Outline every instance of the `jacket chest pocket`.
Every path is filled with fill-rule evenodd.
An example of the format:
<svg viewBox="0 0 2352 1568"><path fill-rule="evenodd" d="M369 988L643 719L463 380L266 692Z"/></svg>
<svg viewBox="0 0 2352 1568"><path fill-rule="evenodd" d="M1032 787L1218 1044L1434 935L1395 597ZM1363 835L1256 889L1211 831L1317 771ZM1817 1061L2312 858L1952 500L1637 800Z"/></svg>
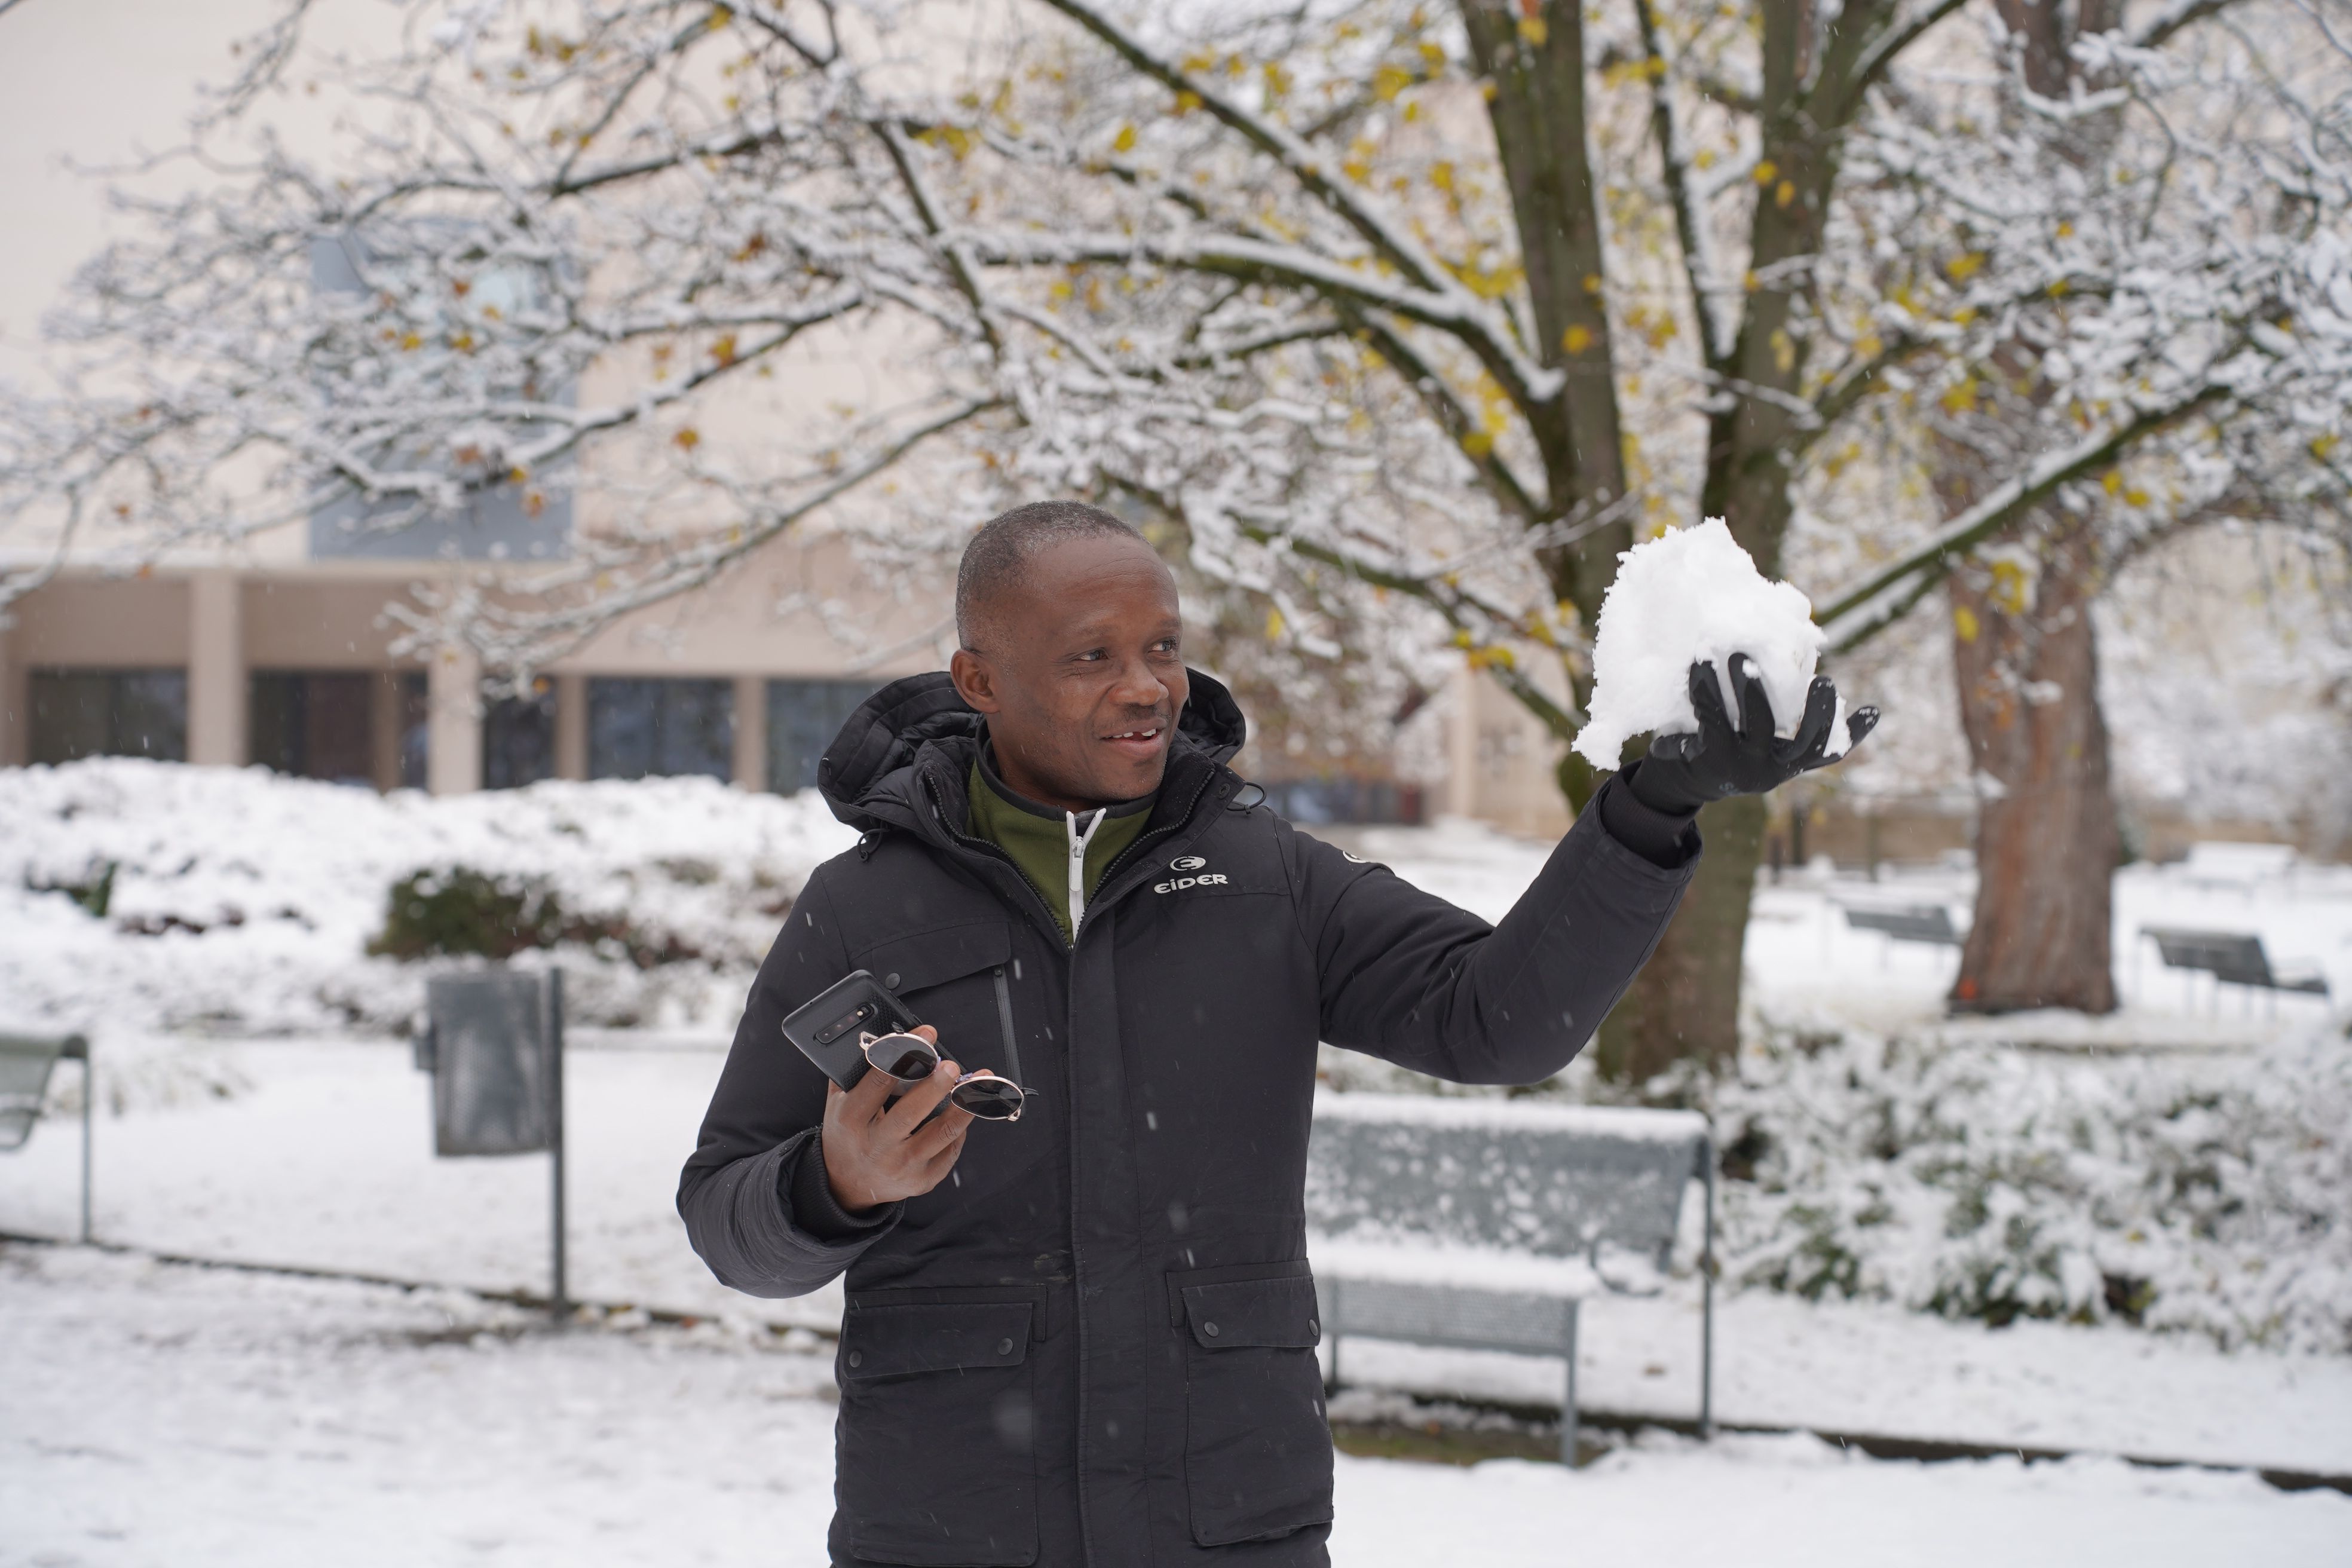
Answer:
<svg viewBox="0 0 2352 1568"><path fill-rule="evenodd" d="M884 1563L983 1568L1033 1563L1038 1554L1033 1379L1028 1359L1034 1309L1029 1302L865 1305L853 1300L844 1321L837 1367L842 1393L837 1440L837 1504L850 1547L861 1558Z"/></svg>
<svg viewBox="0 0 2352 1568"><path fill-rule="evenodd" d="M1276 1537L1333 1519L1333 1453L1316 1348L1320 1337L1314 1282L1302 1263L1286 1277L1181 1285L1186 1379L1186 1475L1192 1534L1198 1545L1218 1546Z"/></svg>
<svg viewBox="0 0 2352 1568"><path fill-rule="evenodd" d="M1011 1077L1004 1037L1008 1023L999 999L999 973L1011 962L1010 935L1003 922L992 921L941 929L877 945L858 957L858 966L869 970L907 1004L919 1022L938 1028L941 1050L967 1069L986 1067Z"/></svg>

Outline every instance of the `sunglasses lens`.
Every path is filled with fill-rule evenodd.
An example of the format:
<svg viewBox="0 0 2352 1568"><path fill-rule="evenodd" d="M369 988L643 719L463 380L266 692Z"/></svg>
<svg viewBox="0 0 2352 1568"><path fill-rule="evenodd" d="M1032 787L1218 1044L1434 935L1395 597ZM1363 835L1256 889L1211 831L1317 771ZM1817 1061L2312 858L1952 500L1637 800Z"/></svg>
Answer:
<svg viewBox="0 0 2352 1568"><path fill-rule="evenodd" d="M950 1097L955 1104L979 1119L1009 1121L1018 1118L1025 1098L1024 1091L1010 1080L991 1077L970 1079L959 1085Z"/></svg>
<svg viewBox="0 0 2352 1568"><path fill-rule="evenodd" d="M937 1065L939 1058L934 1049L919 1038L900 1033L877 1038L866 1047L869 1063L878 1069L903 1081L914 1081L927 1077Z"/></svg>

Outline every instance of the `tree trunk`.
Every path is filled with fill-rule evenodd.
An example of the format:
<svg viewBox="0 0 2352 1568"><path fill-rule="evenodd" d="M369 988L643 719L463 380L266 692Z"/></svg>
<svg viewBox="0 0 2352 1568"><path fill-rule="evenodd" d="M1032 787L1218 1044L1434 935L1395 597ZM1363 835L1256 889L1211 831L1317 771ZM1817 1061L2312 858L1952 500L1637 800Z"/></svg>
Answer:
<svg viewBox="0 0 2352 1568"><path fill-rule="evenodd" d="M2116 1006L2111 967L2112 878L2119 858L2120 836L2110 784L2107 738L2096 689L2096 649L2091 609L2098 569L2090 529L2077 523L2056 521L2033 579L2013 567L1956 575L1951 581L1955 666L1963 725L1979 780L1978 887L1974 920L1950 999L1957 1010L1990 1013L2053 1006L2105 1014Z"/></svg>
<svg viewBox="0 0 2352 1568"><path fill-rule="evenodd" d="M1691 887L1654 954L1601 1027L1597 1060L1603 1076L1621 1082L1643 1083L1685 1057L1718 1065L1736 1055L1744 940L1757 867L1760 864L1767 809L1760 797L1738 797L1704 807L1699 823L1706 847Z"/></svg>

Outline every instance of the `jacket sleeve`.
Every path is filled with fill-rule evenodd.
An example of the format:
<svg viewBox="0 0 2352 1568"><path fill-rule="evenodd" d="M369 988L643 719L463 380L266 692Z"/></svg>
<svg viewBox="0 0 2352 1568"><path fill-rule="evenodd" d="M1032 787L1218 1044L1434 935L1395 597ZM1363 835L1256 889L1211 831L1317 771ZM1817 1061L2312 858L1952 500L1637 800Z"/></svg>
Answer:
<svg viewBox="0 0 2352 1568"><path fill-rule="evenodd" d="M851 968L818 868L803 890L759 972L692 1155L682 1173L677 1205L693 1247L722 1283L753 1296L774 1299L803 1295L829 1282L897 1223L898 1205L867 1215L845 1216L824 1193L819 1142L827 1079L782 1035L782 1019Z"/></svg>
<svg viewBox="0 0 2352 1568"><path fill-rule="evenodd" d="M1654 950L1695 871L1696 829L1678 865L1662 866L1623 844L1604 826L1604 795L1625 786L1613 776L1603 785L1498 927L1304 834L1285 831L1303 930L1318 963L1322 1038L1435 1077L1463 1083L1520 1084L1538 1081L1563 1068L1588 1040Z"/></svg>

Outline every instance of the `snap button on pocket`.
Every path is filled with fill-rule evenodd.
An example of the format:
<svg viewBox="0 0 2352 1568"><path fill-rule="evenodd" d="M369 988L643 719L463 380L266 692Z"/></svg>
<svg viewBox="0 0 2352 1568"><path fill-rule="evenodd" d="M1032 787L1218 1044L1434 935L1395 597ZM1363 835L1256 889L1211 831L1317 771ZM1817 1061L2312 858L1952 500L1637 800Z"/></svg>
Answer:
<svg viewBox="0 0 2352 1568"><path fill-rule="evenodd" d="M1013 1339L1005 1338L1000 1341L996 1348L996 1353L1001 1356L1006 1356L1012 1353L1014 1348Z"/></svg>
<svg viewBox="0 0 2352 1568"><path fill-rule="evenodd" d="M1205 1334L1211 1337L1218 1337L1220 1331L1218 1325L1213 1321L1202 1323L1202 1330Z"/></svg>
<svg viewBox="0 0 2352 1568"><path fill-rule="evenodd" d="M900 974L895 972L887 974L884 978L885 987L895 990L898 986L900 980Z"/></svg>
<svg viewBox="0 0 2352 1568"><path fill-rule="evenodd" d="M1319 1322L1311 1317L1307 1324L1310 1335L1319 1336Z"/></svg>
<svg viewBox="0 0 2352 1568"><path fill-rule="evenodd" d="M851 1368L856 1368L861 1365L864 1358L861 1352L852 1351L847 1357L847 1363Z"/></svg>

